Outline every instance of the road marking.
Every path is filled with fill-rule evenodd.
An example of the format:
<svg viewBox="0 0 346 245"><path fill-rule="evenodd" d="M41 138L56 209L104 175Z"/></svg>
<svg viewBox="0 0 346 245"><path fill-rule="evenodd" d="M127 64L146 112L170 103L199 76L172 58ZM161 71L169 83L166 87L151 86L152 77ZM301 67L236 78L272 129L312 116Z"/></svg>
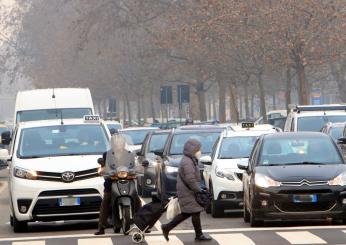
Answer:
<svg viewBox="0 0 346 245"><path fill-rule="evenodd" d="M242 228L220 229L207 229L202 231L208 233L230 233L235 232L240 233L238 232L271 231L300 231L305 230L303 231L310 230L341 230L346 229L345 224L340 226L313 226L291 227L276 227L278 228L273 227L253 228ZM60 235L53 236L49 236L27 237L23 237L17 238L19 237L0 238L0 242L5 241L13 241L36 240L48 239L69 238L89 238L96 237L92 234L87 234L82 234ZM194 230L172 230L169 234L185 234L194 233ZM103 237L113 237L122 236L122 234L106 233ZM149 234L154 235L162 235L162 231L153 231Z"/></svg>
<svg viewBox="0 0 346 245"><path fill-rule="evenodd" d="M109 245L113 245L113 243L111 239L112 238L92 238L88 239L78 239L78 245L85 245L96 244Z"/></svg>
<svg viewBox="0 0 346 245"><path fill-rule="evenodd" d="M285 239L292 244L324 244L328 243L319 237L307 231L298 231L296 232L276 232L278 235Z"/></svg>
<svg viewBox="0 0 346 245"><path fill-rule="evenodd" d="M1 193L7 188L8 184L7 182L1 181L2 186L1 184L0 189L0 193Z"/></svg>
<svg viewBox="0 0 346 245"><path fill-rule="evenodd" d="M13 242L12 245L45 245L45 241L26 241L24 242Z"/></svg>
<svg viewBox="0 0 346 245"><path fill-rule="evenodd" d="M145 241L146 241L148 245L160 245L164 244L173 245L182 245L184 244L178 237L174 236L169 236L169 241L167 242L163 236L147 236L146 238L145 236Z"/></svg>
<svg viewBox="0 0 346 245"><path fill-rule="evenodd" d="M160 221L158 220L155 224L154 226L160 234L161 232L162 234L161 225L162 225ZM142 203L142 205L145 205L146 204L144 200L141 198L140 199Z"/></svg>
<svg viewBox="0 0 346 245"><path fill-rule="evenodd" d="M231 243L233 244L242 245L255 245L255 243L249 238L243 234L239 233L234 233L236 234L212 234L211 237L215 240L221 245L227 245Z"/></svg>

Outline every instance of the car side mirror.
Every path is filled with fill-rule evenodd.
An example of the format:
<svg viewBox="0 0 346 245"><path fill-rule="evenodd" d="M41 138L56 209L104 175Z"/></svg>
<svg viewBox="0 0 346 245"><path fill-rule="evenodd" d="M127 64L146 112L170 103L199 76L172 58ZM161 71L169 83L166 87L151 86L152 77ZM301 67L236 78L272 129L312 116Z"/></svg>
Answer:
<svg viewBox="0 0 346 245"><path fill-rule="evenodd" d="M11 143L12 139L12 133L10 131L6 131L2 133L1 136L1 144L5 145L9 145Z"/></svg>
<svg viewBox="0 0 346 245"><path fill-rule="evenodd" d="M149 161L148 160L144 160L142 163L143 168L144 167L148 167L149 165Z"/></svg>
<svg viewBox="0 0 346 245"><path fill-rule="evenodd" d="M338 139L337 142L337 143L342 145L345 144L346 144L346 137L342 137Z"/></svg>
<svg viewBox="0 0 346 245"><path fill-rule="evenodd" d="M160 150L156 150L155 149L154 154L158 156L163 157L164 153L164 150L162 149L158 149Z"/></svg>
<svg viewBox="0 0 346 245"><path fill-rule="evenodd" d="M102 166L102 168L105 164L105 162L103 158L98 158L98 161L97 159L98 164Z"/></svg>
<svg viewBox="0 0 346 245"><path fill-rule="evenodd" d="M204 165L212 165L212 160L210 156L204 156L200 158L200 162Z"/></svg>
<svg viewBox="0 0 346 245"><path fill-rule="evenodd" d="M249 163L247 162L240 162L242 163L238 163L237 165L239 169L244 170L248 170L249 168Z"/></svg>
<svg viewBox="0 0 346 245"><path fill-rule="evenodd" d="M8 165L7 161L11 159L11 155L10 157L9 152L7 149L0 149L0 162L1 160L4 164L1 165L9 166Z"/></svg>

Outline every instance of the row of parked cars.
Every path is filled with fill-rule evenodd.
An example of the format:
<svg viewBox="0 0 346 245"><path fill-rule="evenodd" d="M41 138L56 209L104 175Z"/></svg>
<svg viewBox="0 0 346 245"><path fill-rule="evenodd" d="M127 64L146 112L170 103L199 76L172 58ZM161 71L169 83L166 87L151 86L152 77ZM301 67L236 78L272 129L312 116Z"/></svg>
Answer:
<svg viewBox="0 0 346 245"><path fill-rule="evenodd" d="M195 138L203 144L203 155L200 160L204 185L212 194L212 204L209 210L213 217L221 217L227 209L244 211L244 220L253 226L262 225L264 220L281 219L297 219L328 218L346 221L346 176L344 159L341 149L346 142L340 132L345 132L346 106L342 105L326 105L324 106L296 106L292 108L285 123L285 132L271 125L255 125L247 122L240 125L198 125L184 126L170 130L153 130L145 136L141 149L138 153L138 164L144 166L144 175L138 179L138 189L142 195L149 196L153 191L162 198L175 195L175 189L177 173L184 143L190 138ZM337 134L333 131L335 127L343 128Z"/></svg>

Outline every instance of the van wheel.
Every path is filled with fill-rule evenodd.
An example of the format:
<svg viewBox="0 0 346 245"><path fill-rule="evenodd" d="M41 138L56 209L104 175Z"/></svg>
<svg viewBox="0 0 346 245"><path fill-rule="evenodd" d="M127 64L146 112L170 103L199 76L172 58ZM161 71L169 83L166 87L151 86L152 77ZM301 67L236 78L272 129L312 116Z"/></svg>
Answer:
<svg viewBox="0 0 346 245"><path fill-rule="evenodd" d="M26 221L18 221L14 215L13 218L13 228L14 232L18 233L19 232L26 232L28 228L28 222Z"/></svg>

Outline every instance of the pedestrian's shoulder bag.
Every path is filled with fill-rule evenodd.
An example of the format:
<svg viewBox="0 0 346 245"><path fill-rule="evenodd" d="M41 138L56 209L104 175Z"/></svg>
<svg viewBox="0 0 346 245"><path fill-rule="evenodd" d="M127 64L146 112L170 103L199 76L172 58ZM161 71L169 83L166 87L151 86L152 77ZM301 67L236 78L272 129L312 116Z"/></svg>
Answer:
<svg viewBox="0 0 346 245"><path fill-rule="evenodd" d="M211 199L211 195L208 191L198 192L197 193L192 190L185 181L181 174L180 170L179 172L179 175L181 180L186 187L193 192L194 192L196 202L201 206L204 208L206 208L210 205Z"/></svg>

